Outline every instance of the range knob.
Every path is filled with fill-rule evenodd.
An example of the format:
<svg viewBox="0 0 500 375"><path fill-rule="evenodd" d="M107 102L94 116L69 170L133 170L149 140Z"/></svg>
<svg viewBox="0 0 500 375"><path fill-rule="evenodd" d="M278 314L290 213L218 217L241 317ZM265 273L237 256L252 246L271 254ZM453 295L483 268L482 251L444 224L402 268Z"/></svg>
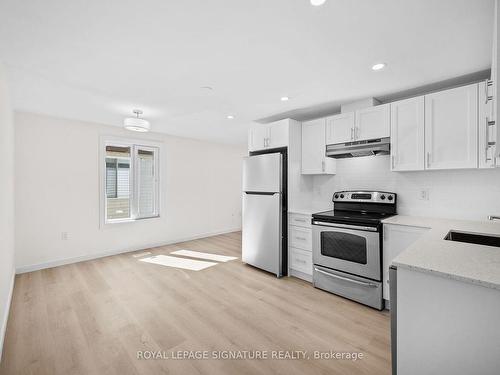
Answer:
<svg viewBox="0 0 500 375"><path fill-rule="evenodd" d="M392 201L393 200L393 196L391 195L389 195L388 198L389 201Z"/></svg>
<svg viewBox="0 0 500 375"><path fill-rule="evenodd" d="M380 199L381 198L383 200L385 200L386 196L385 195L381 195Z"/></svg>
<svg viewBox="0 0 500 375"><path fill-rule="evenodd" d="M335 199L338 199L339 197L338 193L337 195L336 193L334 196Z"/></svg>
<svg viewBox="0 0 500 375"><path fill-rule="evenodd" d="M344 194L342 194L341 193L340 198L344 198Z"/></svg>

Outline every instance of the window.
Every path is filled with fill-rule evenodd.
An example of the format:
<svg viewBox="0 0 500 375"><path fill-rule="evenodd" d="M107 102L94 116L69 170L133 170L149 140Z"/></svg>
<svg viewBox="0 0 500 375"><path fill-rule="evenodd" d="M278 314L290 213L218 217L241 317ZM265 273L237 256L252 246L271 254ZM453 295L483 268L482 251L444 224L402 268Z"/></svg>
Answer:
<svg viewBox="0 0 500 375"><path fill-rule="evenodd" d="M159 197L158 160L159 150L158 146L152 146L120 141L103 141L104 157L103 163L105 167L102 176L103 215L104 223L120 222L155 217L159 217Z"/></svg>

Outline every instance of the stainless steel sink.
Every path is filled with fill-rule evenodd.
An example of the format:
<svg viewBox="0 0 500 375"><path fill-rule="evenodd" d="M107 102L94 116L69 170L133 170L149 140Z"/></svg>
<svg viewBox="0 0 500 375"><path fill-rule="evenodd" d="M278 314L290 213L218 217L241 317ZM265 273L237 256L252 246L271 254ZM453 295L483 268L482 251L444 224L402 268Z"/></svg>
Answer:
<svg viewBox="0 0 500 375"><path fill-rule="evenodd" d="M489 246L500 247L500 236L496 236L480 234L455 231L450 231L444 239L446 240L460 242L476 244Z"/></svg>

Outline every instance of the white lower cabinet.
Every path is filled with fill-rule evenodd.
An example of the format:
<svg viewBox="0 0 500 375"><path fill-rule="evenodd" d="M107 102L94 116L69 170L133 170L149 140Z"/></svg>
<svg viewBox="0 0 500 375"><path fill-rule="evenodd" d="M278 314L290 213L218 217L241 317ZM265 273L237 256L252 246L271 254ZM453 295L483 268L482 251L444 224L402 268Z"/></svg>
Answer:
<svg viewBox="0 0 500 375"><path fill-rule="evenodd" d="M312 275L312 253L309 251L294 248L290 248L290 268L292 269L308 275Z"/></svg>
<svg viewBox="0 0 500 375"><path fill-rule="evenodd" d="M389 268L394 258L395 258L406 249L421 237L429 228L418 227L389 224L384 224L383 227L383 284L383 297L385 300L389 300Z"/></svg>
<svg viewBox="0 0 500 375"><path fill-rule="evenodd" d="M288 255L290 272L290 276L294 276L307 281L312 281L312 239L311 216L300 213L292 213L289 214L288 223L289 223L288 232Z"/></svg>

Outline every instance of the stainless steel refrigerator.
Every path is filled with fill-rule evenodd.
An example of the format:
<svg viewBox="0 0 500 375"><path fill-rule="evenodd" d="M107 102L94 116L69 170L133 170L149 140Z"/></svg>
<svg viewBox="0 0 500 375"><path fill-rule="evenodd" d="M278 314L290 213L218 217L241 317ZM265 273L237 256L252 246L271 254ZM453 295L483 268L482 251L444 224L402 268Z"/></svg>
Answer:
<svg viewBox="0 0 500 375"><path fill-rule="evenodd" d="M286 274L286 214L286 194L283 187L286 183L286 152L276 152L250 156L243 160L243 191L242 214L242 261L246 263L272 273L279 277Z"/></svg>

